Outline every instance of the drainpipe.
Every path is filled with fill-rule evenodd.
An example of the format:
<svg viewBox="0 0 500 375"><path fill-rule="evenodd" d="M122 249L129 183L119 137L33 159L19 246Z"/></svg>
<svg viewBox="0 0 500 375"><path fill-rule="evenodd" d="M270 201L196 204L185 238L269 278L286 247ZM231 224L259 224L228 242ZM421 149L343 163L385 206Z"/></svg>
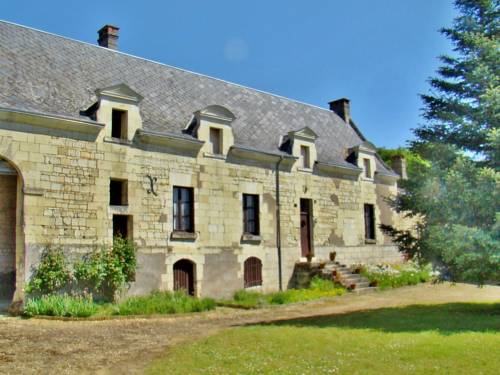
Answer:
<svg viewBox="0 0 500 375"><path fill-rule="evenodd" d="M283 290L282 271L282 264L281 241L281 233L280 210L280 170L279 172L280 165L284 158L281 155L280 158L276 165L276 227L276 240L278 260L278 269L279 287L280 292Z"/></svg>

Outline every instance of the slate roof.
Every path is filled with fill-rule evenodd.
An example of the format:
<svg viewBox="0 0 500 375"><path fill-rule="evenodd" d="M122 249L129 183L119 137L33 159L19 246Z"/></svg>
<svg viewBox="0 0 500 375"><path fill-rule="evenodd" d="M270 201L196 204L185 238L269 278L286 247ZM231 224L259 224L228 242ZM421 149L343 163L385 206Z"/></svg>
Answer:
<svg viewBox="0 0 500 375"><path fill-rule="evenodd" d="M181 134L194 112L214 104L225 106L237 117L232 124L236 144L278 154L280 137L291 131L308 126L318 135L316 145L319 161L353 167L345 159L345 150L361 143L365 139L332 111L263 92L108 49L7 22L0 20L0 107L4 107L74 117L78 117L80 112L96 102L95 90L124 83L144 97L140 104L140 108L144 129L148 131ZM383 174L394 174L378 160L376 169Z"/></svg>

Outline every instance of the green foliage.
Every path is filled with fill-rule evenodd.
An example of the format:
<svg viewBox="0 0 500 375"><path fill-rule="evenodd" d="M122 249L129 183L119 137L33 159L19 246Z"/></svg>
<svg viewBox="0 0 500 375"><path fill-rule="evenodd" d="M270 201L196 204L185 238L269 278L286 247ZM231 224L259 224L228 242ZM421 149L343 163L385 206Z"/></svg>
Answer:
<svg viewBox="0 0 500 375"><path fill-rule="evenodd" d="M430 163L426 160L422 158L419 154L408 149L401 147L396 149L378 148L377 151L378 154L387 165L392 165L392 161L394 157L398 156L402 156L405 158L407 165L407 171L408 175L412 175L419 169L429 167Z"/></svg>
<svg viewBox="0 0 500 375"><path fill-rule="evenodd" d="M323 279L319 277L314 277L311 281L309 289L289 289L285 291L277 292L268 294L264 294L254 291L240 290L234 293L232 301L220 301L221 305L246 308L256 308L268 305L278 305L312 300L342 295L345 291L344 287L339 287L330 280Z"/></svg>
<svg viewBox="0 0 500 375"><path fill-rule="evenodd" d="M494 271L500 269L500 254L498 222L498 213L500 209L500 174L492 168L478 166L476 162L459 153L451 146L427 143L419 145L419 153L432 163L429 167L418 169L408 180L400 182L403 188L394 204L399 211L406 212L421 219L416 228L416 235L408 231L401 231L391 227L381 226L382 230L391 235L402 251L414 258L433 263L441 268L442 277L455 281L464 281L482 283L490 281L500 281L499 274Z"/></svg>
<svg viewBox="0 0 500 375"><path fill-rule="evenodd" d="M500 231L497 223L497 227L492 231L488 231L475 227L469 227L462 225L453 225L444 227L434 226L430 228L424 240L425 246L431 254L435 254L435 258L439 259L447 265L448 278L455 279L483 284L489 281L500 281Z"/></svg>
<svg viewBox="0 0 500 375"><path fill-rule="evenodd" d="M139 315L162 314L169 314L195 312L211 310L215 308L215 301L209 298L199 299L189 296L182 292L165 292L155 291L148 296L130 297L116 306L115 314L120 315Z"/></svg>
<svg viewBox="0 0 500 375"><path fill-rule="evenodd" d="M88 254L74 265L74 275L77 283L103 295L109 295L108 298L113 298L115 293L128 283L134 281L135 277L136 260L135 247L128 241L120 237L115 237L112 248L103 248Z"/></svg>
<svg viewBox="0 0 500 375"><path fill-rule="evenodd" d="M383 264L372 266L367 265L363 266L361 273L371 281L369 282L376 282L378 287L381 289L394 288L409 285L416 285L422 282L428 282L431 278L431 269L430 265L422 266L412 262L391 265L387 264Z"/></svg>
<svg viewBox="0 0 500 375"><path fill-rule="evenodd" d="M438 77L430 79L432 94L421 95L424 105L424 117L428 120L428 124L415 130L418 139L416 143L426 142L451 144L462 150L481 154L491 166L497 165L491 158L491 144L487 140L491 131L499 128L500 112L500 52L499 43L500 31L499 27L500 5L499 0L456 0L455 5L460 13L451 28L444 28L440 31L454 44L455 56L441 56L442 67L438 68Z"/></svg>
<svg viewBox="0 0 500 375"><path fill-rule="evenodd" d="M25 303L24 310L24 314L27 316L43 315L48 316L71 317L88 317L95 314L99 309L99 305L94 303L91 295L87 295L71 296L66 294L60 295L53 294L34 298L28 298Z"/></svg>
<svg viewBox="0 0 500 375"><path fill-rule="evenodd" d="M42 294L51 294L67 286L71 279L71 273L69 269L68 263L61 249L48 247L42 251L40 262L34 272L32 277L24 290L29 294L31 293Z"/></svg>
<svg viewBox="0 0 500 375"><path fill-rule="evenodd" d="M96 292L113 300L116 291L120 290L127 283L134 281L136 265L135 247L128 241L120 237L115 237L112 248L103 248L88 254L74 264L72 274L69 262L61 249L46 248L42 253L40 262L34 271L31 279L26 288L26 292L46 295L61 291L65 288L69 290L88 289L92 292Z"/></svg>

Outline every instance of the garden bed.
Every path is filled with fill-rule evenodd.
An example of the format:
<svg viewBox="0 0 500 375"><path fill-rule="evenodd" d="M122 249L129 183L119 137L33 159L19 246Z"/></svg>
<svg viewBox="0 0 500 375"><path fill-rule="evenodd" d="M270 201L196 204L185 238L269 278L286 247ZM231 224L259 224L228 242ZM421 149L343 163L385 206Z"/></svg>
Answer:
<svg viewBox="0 0 500 375"><path fill-rule="evenodd" d="M371 285L377 286L381 289L394 288L409 285L416 285L423 282L427 282L431 280L433 276L431 265L421 266L413 262L406 262L401 264L389 264L367 265L359 265L355 267L360 268L360 273L368 279L369 279Z"/></svg>
<svg viewBox="0 0 500 375"><path fill-rule="evenodd" d="M312 279L309 289L289 289L284 291L266 294L252 291L242 290L236 292L231 300L224 300L217 303L220 306L248 309L253 309L271 305L280 305L314 300L338 296L345 293L345 289L329 280L318 277Z"/></svg>
<svg viewBox="0 0 500 375"><path fill-rule="evenodd" d="M118 303L101 303L93 301L91 295L80 295L56 294L27 299L24 309L23 315L28 317L37 316L47 316L73 318L102 317L140 315L157 315L186 313L206 311L214 309L216 305L214 300L209 298L199 299L189 296L182 292L164 292L156 291L147 296L134 297L130 297Z"/></svg>

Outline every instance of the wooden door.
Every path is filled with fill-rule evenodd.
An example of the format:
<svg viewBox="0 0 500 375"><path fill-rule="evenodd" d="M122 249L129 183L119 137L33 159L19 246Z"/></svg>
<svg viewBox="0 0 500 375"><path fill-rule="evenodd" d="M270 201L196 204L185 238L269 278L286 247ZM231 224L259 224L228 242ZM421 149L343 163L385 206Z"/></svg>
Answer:
<svg viewBox="0 0 500 375"><path fill-rule="evenodd" d="M311 220L310 199L301 199L300 208L300 224L301 244L302 256L305 257L312 256L311 239Z"/></svg>
<svg viewBox="0 0 500 375"><path fill-rule="evenodd" d="M173 268L174 274L174 290L179 291L183 290L190 295L194 295L194 267L193 263L187 260L183 259L175 263Z"/></svg>

